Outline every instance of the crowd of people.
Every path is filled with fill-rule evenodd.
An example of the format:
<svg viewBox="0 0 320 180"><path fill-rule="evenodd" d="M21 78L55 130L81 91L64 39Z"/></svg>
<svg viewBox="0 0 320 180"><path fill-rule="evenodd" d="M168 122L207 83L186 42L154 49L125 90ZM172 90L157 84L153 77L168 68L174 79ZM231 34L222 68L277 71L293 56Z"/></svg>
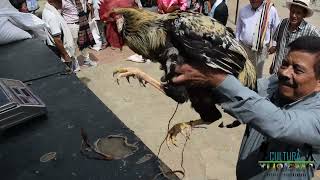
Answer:
<svg viewBox="0 0 320 180"><path fill-rule="evenodd" d="M89 0L47 0L42 12L41 16L48 29L48 34L46 44L56 55L60 57L63 62L74 72L78 72L80 69L78 58L81 54L84 58L84 65L89 66L97 66L96 62L90 59L88 48L92 47L97 50L103 50L109 46L113 49L116 48L120 48L120 45L118 37L114 35L116 30L114 19L110 15L111 8L120 7L130 7L143 8L143 5L147 7L153 5L157 5L157 13L169 13L177 10L184 11L188 10L205 14L216 19L223 24L226 25L228 17L228 9L225 0L163 0L153 1L127 0L111 1ZM21 12L26 13L34 13L39 7L36 0L9 0L14 7ZM99 11L101 3L103 3L107 10L103 11Z"/></svg>
<svg viewBox="0 0 320 180"><path fill-rule="evenodd" d="M46 26L48 32L47 33L46 44L67 66L71 71L76 72L80 71L80 67L78 59L80 54L84 57L84 65L89 66L96 66L97 62L90 60L88 48L92 47L95 43L89 24L88 20L88 16L89 8L91 8L90 4L85 0L48 0L43 9L42 15L42 19ZM35 13L35 7L39 8L36 0L10 0L10 2L15 8L21 12L26 13Z"/></svg>
<svg viewBox="0 0 320 180"><path fill-rule="evenodd" d="M186 64L177 67L176 72L180 75L171 80L175 83L194 83L207 84L225 97L221 101L221 105L225 112L229 113L242 123L247 124L240 151L237 166L237 179L262 179L268 177L267 172L257 162L263 159L271 152L298 152L303 160L314 160L314 167L308 167L303 171L304 175L303 179L309 179L313 176L315 169L320 168L320 62L320 33L319 28L309 23L304 19L313 15L313 11L310 7L310 0L287 0L286 5L289 10L289 14L287 18L280 19L276 8L271 0L249 0L248 4L240 9L237 21L235 34L236 38L243 46L256 69L259 80L257 93L242 86L236 78L218 70L203 69ZM111 21L105 21L106 15L98 12L99 7L97 0L47 0L42 15L42 19L49 28L46 44L75 72L79 70L77 50L85 57L85 64L89 66L96 66L96 62L89 59L88 48L92 47L95 43L89 24L89 13L97 24L102 45L102 49L113 45ZM184 11L188 10L198 12L214 18L226 26L228 17L228 3L224 0L157 0L158 13L169 13L177 10ZM271 76L263 79L263 67L270 54L275 54L269 72ZM26 0L10 0L17 9L22 12L28 12ZM152 1L139 2L140 0L130 1L132 6L142 8L144 4L152 5ZM275 177L283 179L295 179L281 171ZM294 170L291 175L299 172Z"/></svg>
<svg viewBox="0 0 320 180"><path fill-rule="evenodd" d="M271 0L249 0L250 3L240 9L238 18L236 22L236 39L240 41L256 68L258 78L262 78L263 72L264 62L268 59L268 55L275 53L273 61L269 71L271 75L277 72L283 59L288 52L288 44L301 36L310 35L320 36L319 28L317 28L303 19L312 16L313 11L310 7L310 0L292 1L288 1L287 6L290 10L289 17L280 20L277 10ZM98 50L103 50L109 46L112 48L119 48L119 40L114 36L116 28L115 24L109 16L110 12L100 12L99 7L102 1L98 0L48 0L42 13L42 19L49 28L49 33L46 44L75 72L79 71L80 67L78 61L79 53L85 58L84 65L93 66L98 64L94 61L90 60L88 48L99 45ZM226 0L159 0L155 1L145 0L120 0L118 1L104 1L110 5L110 10L115 7L132 7L145 8L142 6L147 6L157 5L157 13L169 13L177 10L198 12L211 17L226 25L228 18L228 8ZM10 0L11 4L21 12L28 13L34 13L37 7L36 0ZM96 28L94 32L91 32L92 28ZM74 42L65 42L72 39ZM95 26L89 25L91 22Z"/></svg>

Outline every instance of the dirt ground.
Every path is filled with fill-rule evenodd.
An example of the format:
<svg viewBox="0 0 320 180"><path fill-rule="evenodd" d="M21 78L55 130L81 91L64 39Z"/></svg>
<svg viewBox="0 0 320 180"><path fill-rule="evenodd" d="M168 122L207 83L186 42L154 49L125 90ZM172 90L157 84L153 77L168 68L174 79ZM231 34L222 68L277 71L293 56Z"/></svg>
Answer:
<svg viewBox="0 0 320 180"><path fill-rule="evenodd" d="M125 47L122 51L109 48L99 52L91 51L91 57L99 62L99 66L92 68L83 68L77 75L99 98L108 107L154 152L157 153L160 145L165 136L169 119L175 110L176 104L174 101L161 94L156 90L149 86L147 88L141 87L136 80L132 80L129 85L125 79L120 81L120 86L115 83L112 73L116 68L133 66L140 68L154 77L159 78L162 74L157 64L149 63L137 63L126 61L126 58L134 53L129 49ZM222 129L217 127L221 120L203 129L195 129L192 133L191 138L187 143L184 152L183 165L186 171L186 180L194 180L219 179L224 180L231 179L235 179L235 169L239 148L244 130L244 126L232 129ZM179 147L175 147L171 146L170 150L164 145L161 152L160 157L172 170L176 170L180 169L182 147L185 139L179 136ZM189 104L180 105L172 121L172 125L178 122L193 120L200 117L191 109ZM236 3L229 0L229 17L228 26L234 27ZM288 17L288 11L284 5L284 1L274 1L281 18ZM314 17L307 19L314 24L319 25L319 13L316 11ZM227 122L231 122L232 118L224 113L222 120ZM272 57L265 63L265 72L267 72ZM241 7L249 1L241 0L239 6Z"/></svg>

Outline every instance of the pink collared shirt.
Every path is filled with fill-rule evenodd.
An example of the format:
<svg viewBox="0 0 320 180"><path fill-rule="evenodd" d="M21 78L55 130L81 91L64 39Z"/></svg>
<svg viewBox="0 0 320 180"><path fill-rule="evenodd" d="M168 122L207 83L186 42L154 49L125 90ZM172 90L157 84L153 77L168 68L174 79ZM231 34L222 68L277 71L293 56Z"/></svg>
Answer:
<svg viewBox="0 0 320 180"><path fill-rule="evenodd" d="M187 8L187 0L157 0L158 8L160 12L163 11L163 10L175 5L178 5L180 8L180 10L185 11Z"/></svg>
<svg viewBox="0 0 320 180"><path fill-rule="evenodd" d="M61 13L63 17L67 23L75 23L79 21L78 11L75 2L75 0L62 0L62 9ZM86 11L87 13L87 0L80 0L81 4L82 2L82 7L85 13Z"/></svg>
<svg viewBox="0 0 320 180"><path fill-rule="evenodd" d="M67 23L75 23L79 21L78 12L77 8L75 4L75 1L73 0L62 0L62 10L61 12L63 17Z"/></svg>

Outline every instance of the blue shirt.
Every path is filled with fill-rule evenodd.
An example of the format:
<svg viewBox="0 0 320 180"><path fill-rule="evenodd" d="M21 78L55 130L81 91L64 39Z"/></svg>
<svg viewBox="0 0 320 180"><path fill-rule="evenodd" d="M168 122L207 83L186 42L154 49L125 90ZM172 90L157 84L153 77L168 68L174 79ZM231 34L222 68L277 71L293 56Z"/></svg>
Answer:
<svg viewBox="0 0 320 180"><path fill-rule="evenodd" d="M258 94L244 86L234 77L230 75L215 89L225 97L221 105L225 112L231 115L243 123L247 124L246 131L243 138L238 159L236 173L238 179L280 179L307 179L311 179L315 169L319 168L320 158L320 93L314 93L303 98L293 103L280 107L280 103L277 97L277 77L274 75L267 79L260 79L258 82ZM268 160L273 152L286 153L299 153L299 160L314 160L315 164L315 168L305 168L302 170L292 170L284 169L278 170L262 168L258 162Z"/></svg>
<svg viewBox="0 0 320 180"><path fill-rule="evenodd" d="M261 22L260 21L260 17L261 13L263 10L263 5L262 5L255 10L254 10L250 4L249 4L240 9L238 18L236 24L236 36L237 40L241 41L241 42L250 47L253 45L254 38L256 31L256 25ZM278 15L276 8L273 5L270 9L269 14L268 12L269 17L264 43L262 44L266 44L270 42L271 37L270 37L274 32L276 28L280 21Z"/></svg>

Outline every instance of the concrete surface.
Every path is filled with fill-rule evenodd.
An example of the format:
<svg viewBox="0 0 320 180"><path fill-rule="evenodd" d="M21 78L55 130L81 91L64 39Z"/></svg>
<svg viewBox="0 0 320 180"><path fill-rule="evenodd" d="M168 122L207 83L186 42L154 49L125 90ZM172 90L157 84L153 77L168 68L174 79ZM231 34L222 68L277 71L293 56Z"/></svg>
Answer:
<svg viewBox="0 0 320 180"><path fill-rule="evenodd" d="M109 48L98 52L92 51L91 57L99 62L99 66L92 68L83 68L77 75L100 99L104 103L141 139L154 153L157 153L160 145L165 136L169 119L173 113L176 106L174 101L161 94L153 88L149 86L146 88L140 86L136 80L132 80L131 84L128 84L125 79L121 80L119 85L116 84L112 75L113 70L119 67L125 67L132 66L140 68L154 77L160 77L162 72L158 68L158 64L146 63L136 63L125 61L128 56L134 54L131 50L125 47L122 52L119 50L113 50ZM222 129L217 127L221 120L207 127L207 129L195 129L192 134L191 138L187 143L184 152L183 164L186 171L186 180L193 180L220 179L222 180L235 179L235 167L237 159L239 147L244 130L244 126L232 129ZM179 136L179 148L171 147L171 152L164 144L161 152L160 157L172 170L176 170L180 169L182 147L185 139ZM198 118L198 115L191 109L189 104L179 105L178 110L171 123L172 124L183 121L187 121ZM227 25L234 28L236 7L236 1L228 1L230 17ZM285 1L275 0L275 4L281 18L288 17L289 12L285 7ZM314 16L306 20L314 24L320 25L318 10ZM222 119L231 123L232 119L225 113ZM266 73L271 62L271 56L265 65L265 71ZM249 2L246 0L240 0L240 8Z"/></svg>

